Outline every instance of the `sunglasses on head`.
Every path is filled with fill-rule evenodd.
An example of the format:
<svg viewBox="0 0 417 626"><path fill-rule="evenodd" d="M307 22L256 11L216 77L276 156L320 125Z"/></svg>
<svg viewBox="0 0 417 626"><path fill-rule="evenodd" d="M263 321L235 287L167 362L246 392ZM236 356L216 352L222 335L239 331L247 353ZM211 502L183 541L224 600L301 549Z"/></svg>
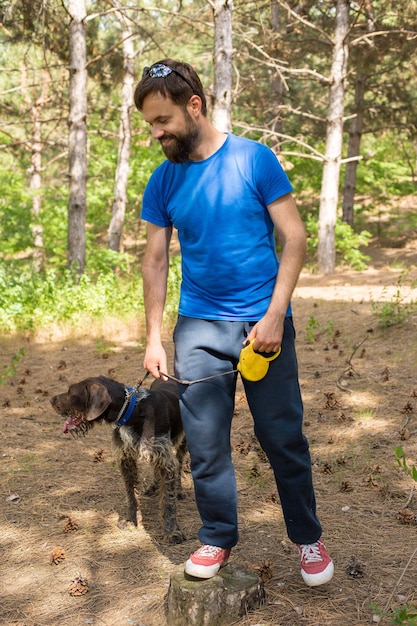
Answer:
<svg viewBox="0 0 417 626"><path fill-rule="evenodd" d="M157 63L149 67L144 67L142 75L142 79L148 76L151 78L164 78L168 76L172 73L177 74L191 89L194 93L194 89L189 80L181 73L177 70L170 66L166 65L162 63Z"/></svg>

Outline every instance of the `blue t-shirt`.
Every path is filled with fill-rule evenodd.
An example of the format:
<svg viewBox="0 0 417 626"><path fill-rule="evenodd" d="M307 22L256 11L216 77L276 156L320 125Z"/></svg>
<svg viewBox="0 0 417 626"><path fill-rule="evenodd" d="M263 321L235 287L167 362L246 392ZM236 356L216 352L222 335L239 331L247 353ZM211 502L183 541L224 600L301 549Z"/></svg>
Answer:
<svg viewBox="0 0 417 626"><path fill-rule="evenodd" d="M154 172L150 178L143 197L142 219L163 227L174 226L178 231L182 257L182 278L179 313L184 316L202 319L257 321L265 314L274 288L279 264L275 249L274 226L266 207L278 198L293 190L288 178L274 153L267 147L255 141L229 134L221 148L207 159L177 164L165 161Z"/></svg>

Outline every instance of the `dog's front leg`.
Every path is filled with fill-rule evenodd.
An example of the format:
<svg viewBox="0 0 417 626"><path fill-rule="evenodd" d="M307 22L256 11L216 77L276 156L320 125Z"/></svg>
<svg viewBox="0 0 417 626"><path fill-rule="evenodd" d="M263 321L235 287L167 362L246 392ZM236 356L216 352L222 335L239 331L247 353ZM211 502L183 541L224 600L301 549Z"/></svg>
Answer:
<svg viewBox="0 0 417 626"><path fill-rule="evenodd" d="M124 446L118 431L114 431L113 440L113 446L118 466L122 475L125 486L127 501L127 510L126 521L133 523L136 527L141 521L141 515L138 509L138 505L136 497L135 490L138 484L138 472L136 456L136 452L132 455L131 449ZM123 523L119 524L123 526Z"/></svg>
<svg viewBox="0 0 417 626"><path fill-rule="evenodd" d="M141 523L141 515L136 498L135 489L138 484L138 474L136 458L124 453L119 460L119 467L124 481L127 498L127 509L126 520L133 523L136 526Z"/></svg>

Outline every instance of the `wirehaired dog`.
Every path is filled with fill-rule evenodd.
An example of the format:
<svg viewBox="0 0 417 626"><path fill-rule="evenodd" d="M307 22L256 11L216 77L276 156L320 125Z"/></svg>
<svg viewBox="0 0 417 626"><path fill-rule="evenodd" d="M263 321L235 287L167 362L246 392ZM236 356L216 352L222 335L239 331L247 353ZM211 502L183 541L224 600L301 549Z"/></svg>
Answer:
<svg viewBox="0 0 417 626"><path fill-rule="evenodd" d="M55 411L65 419L64 432L77 437L86 435L96 422L104 420L114 426L112 443L115 456L125 484L128 506L126 519L136 525L138 521L138 505L135 493L139 480L138 460L147 461L154 469L154 483L146 493L151 494L158 489L165 538L170 543L181 543L185 538L177 523L176 504L177 497L182 497L181 486L181 473L186 444L180 414L176 382L159 380L155 380L149 389L142 387L135 391L112 379L101 376L88 378L70 386L67 392L52 397L50 401Z"/></svg>

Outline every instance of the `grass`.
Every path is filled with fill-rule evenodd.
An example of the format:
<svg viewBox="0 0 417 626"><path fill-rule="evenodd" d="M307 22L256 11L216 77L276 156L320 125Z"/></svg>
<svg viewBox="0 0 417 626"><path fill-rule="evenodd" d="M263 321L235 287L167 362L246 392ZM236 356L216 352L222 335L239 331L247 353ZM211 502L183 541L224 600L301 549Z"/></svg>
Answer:
<svg viewBox="0 0 417 626"><path fill-rule="evenodd" d="M0 268L0 331L4 334L15 332L46 332L48 328L59 326L78 333L84 329L96 326L111 324L112 319L131 323L133 319L143 323L144 315L142 280L140 272L127 272L122 275L115 274L111 268L96 274L86 273L79 277L67 270L60 272L53 270L37 273L29 268L11 264L2 264ZM181 280L180 257L172 257L171 262L164 319L171 322L176 315L179 297L179 288ZM98 343L97 350L102 350Z"/></svg>
<svg viewBox="0 0 417 626"><path fill-rule="evenodd" d="M389 300L385 301L372 302L372 311L378 322L379 327L384 328L388 328L392 326L401 326L413 315L417 312L417 301L411 298L411 294L417 285L417 281L410 281L406 272L402 272L398 279L394 295Z"/></svg>

